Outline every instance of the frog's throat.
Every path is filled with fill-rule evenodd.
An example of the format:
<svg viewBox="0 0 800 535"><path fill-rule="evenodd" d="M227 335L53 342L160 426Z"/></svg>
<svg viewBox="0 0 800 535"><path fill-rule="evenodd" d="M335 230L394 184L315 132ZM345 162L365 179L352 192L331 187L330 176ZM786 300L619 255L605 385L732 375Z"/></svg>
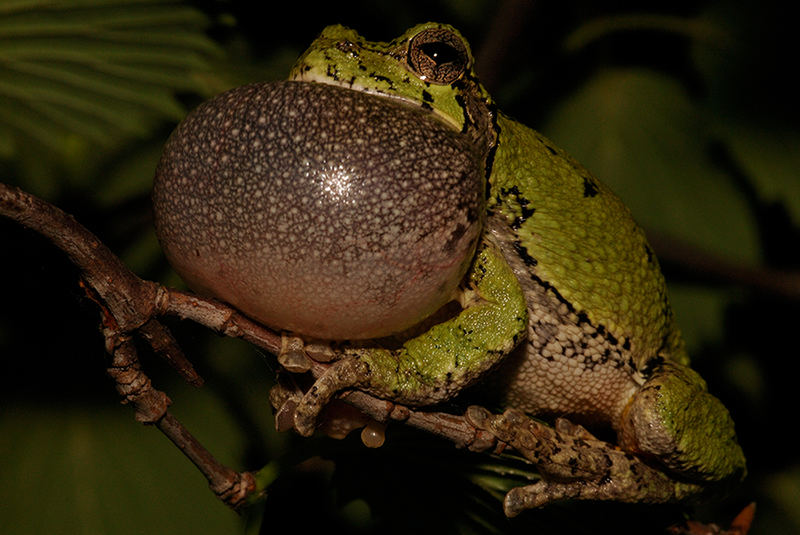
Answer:
<svg viewBox="0 0 800 535"><path fill-rule="evenodd" d="M410 97L369 87L354 80L342 81L317 72L293 68L288 81L319 83L361 92L392 100L414 108L423 110L460 132L468 138L477 152L480 161L484 162L484 172L487 183L486 194L490 194L488 184L493 164L494 154L497 149L500 132L497 107L483 90L478 80L469 74L461 83L464 87L459 103L463 115L461 121L457 121L450 115L434 107Z"/></svg>

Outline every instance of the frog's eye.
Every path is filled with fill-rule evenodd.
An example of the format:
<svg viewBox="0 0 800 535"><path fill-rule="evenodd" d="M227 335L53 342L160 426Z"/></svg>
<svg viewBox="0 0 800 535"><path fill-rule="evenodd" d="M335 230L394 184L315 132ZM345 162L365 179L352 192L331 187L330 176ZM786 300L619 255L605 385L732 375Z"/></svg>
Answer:
<svg viewBox="0 0 800 535"><path fill-rule="evenodd" d="M412 38L409 44L407 61L412 70L423 80L436 84L447 85L457 80L468 70L469 56L466 46L460 37L444 28L424 30Z"/></svg>

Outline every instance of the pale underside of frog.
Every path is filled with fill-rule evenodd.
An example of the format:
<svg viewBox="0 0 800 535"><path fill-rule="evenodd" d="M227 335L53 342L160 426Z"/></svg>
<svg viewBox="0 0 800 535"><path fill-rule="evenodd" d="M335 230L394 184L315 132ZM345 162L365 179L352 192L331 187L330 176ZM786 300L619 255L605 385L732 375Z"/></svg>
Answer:
<svg viewBox="0 0 800 535"><path fill-rule="evenodd" d="M505 510L509 514L564 498L658 502L677 501L742 480L746 464L729 413L691 368L672 314L658 263L642 232L617 197L585 169L541 135L500 113L474 73L468 43L449 25L430 23L416 26L390 43L369 42L342 26L328 26L292 68L289 83L252 85L224 94L193 113L172 136L157 173L154 201L159 237L172 264L192 287L227 301L264 323L314 338L364 338L336 344L336 360L296 404L293 427L304 436L313 433L320 411L340 392L353 388L402 404L421 407L445 402L485 378L507 413L499 417L474 409L467 417L531 459L542 470L543 480L508 493ZM313 132L314 141L295 165L313 188L320 184L314 161L341 164L321 182L335 207L321 207L331 218L298 220L296 197L320 206L306 190L278 203L271 188L258 179L261 165L282 161L274 152L262 153L277 129L296 133L310 117L327 116ZM522 413L609 426L617 433L617 447L595 439L583 428L560 419L544 436ZM451 300L459 309L393 348L372 340L411 327ZM267 100L286 123L268 124L260 112ZM357 197L344 170L369 175ZM375 144L368 136L381 136L381 156L365 156L360 147ZM308 304L322 295L343 306L335 310ZM352 280L372 289L350 302ZM325 274L326 290L312 266L337 266ZM265 243L264 233L274 234L287 248ZM313 229L313 244L296 228ZM348 226L339 222L361 217L366 221ZM395 273L375 283L372 274ZM213 186L196 185L213 175ZM387 186L400 175L402 187ZM343 136L351 138L349 146L339 147ZM296 297L310 288L307 302ZM346 167L366 163L366 171ZM280 290L263 293L270 284Z"/></svg>

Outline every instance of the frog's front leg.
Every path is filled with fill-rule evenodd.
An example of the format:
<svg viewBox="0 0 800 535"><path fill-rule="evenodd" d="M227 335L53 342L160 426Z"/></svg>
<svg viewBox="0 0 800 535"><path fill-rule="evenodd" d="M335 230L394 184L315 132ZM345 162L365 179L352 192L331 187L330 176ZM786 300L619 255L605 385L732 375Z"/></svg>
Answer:
<svg viewBox="0 0 800 535"><path fill-rule="evenodd" d="M341 357L324 372L299 401L294 412L294 426L301 435L310 435L321 410L337 393L345 389L359 389L378 397L413 406L423 406L447 400L476 381L511 352L525 335L527 322L527 309L523 293L515 276L491 238L486 237L480 246L466 279L466 288L460 294L462 310L455 317L435 325L423 334L407 341L398 349L393 350L376 347L347 347L341 350Z"/></svg>
<svg viewBox="0 0 800 535"><path fill-rule="evenodd" d="M542 476L541 480L531 485L511 489L504 499L504 509L507 516L512 517L525 510L542 506L556 501L572 499L654 503L676 502L699 493L704 489L701 485L677 480L633 455L594 437L582 427L559 418L553 427L532 419L517 409L510 409L501 415L494 415L479 407L470 407L466 416L475 427L488 431L511 446L534 464Z"/></svg>

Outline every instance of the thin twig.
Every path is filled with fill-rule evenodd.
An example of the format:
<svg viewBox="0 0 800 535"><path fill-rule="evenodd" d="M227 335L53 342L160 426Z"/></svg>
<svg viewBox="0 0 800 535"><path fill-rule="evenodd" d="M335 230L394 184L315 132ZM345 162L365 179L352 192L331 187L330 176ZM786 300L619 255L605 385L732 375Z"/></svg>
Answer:
<svg viewBox="0 0 800 535"><path fill-rule="evenodd" d="M761 266L747 266L734 261L725 259L688 243L656 233L648 233L648 239L662 262L671 262L690 273L695 277L703 277L707 280L730 285L735 285L770 294L777 297L800 300L800 274L796 271L773 269Z"/></svg>
<svg viewBox="0 0 800 535"><path fill-rule="evenodd" d="M58 208L19 189L0 183L0 213L45 236L67 255L81 271L87 296L99 305L101 310L107 352L112 356L108 371L125 403L133 405L137 421L154 425L180 448L207 478L212 489L225 503L235 508L241 505L256 488L254 476L248 473L238 473L220 463L167 411L170 401L167 395L153 388L150 380L141 368L131 334L135 332L151 343L154 350L164 357L192 383L200 384L201 380L166 328L155 320L157 284L142 280L125 267L121 261L90 232Z"/></svg>
<svg viewBox="0 0 800 535"><path fill-rule="evenodd" d="M525 23L530 14L534 11L536 4L535 0L505 0L496 11L485 37L477 51L475 64L479 66L479 75L482 83L492 95L500 85L504 69L509 59L509 52L515 50L512 45L522 32L525 27Z"/></svg>
<svg viewBox="0 0 800 535"><path fill-rule="evenodd" d="M156 424L159 430L169 438L195 465L207 478L211 489L219 499L234 509L238 509L249 501L249 497L256 489L256 478L251 472L236 472L221 463L193 437L189 431L170 413L166 412Z"/></svg>

